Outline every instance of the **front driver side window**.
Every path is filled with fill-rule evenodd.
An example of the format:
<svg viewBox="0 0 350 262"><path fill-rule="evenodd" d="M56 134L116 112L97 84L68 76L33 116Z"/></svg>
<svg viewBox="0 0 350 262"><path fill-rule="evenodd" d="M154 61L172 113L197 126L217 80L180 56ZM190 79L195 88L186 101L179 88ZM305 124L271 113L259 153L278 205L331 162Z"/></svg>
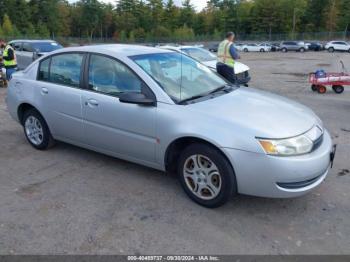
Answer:
<svg viewBox="0 0 350 262"><path fill-rule="evenodd" d="M116 96L121 93L134 92L141 93L142 83L140 79L127 67L121 63L111 58L99 55L92 54L90 58L89 65L89 88L92 90L103 93Z"/></svg>

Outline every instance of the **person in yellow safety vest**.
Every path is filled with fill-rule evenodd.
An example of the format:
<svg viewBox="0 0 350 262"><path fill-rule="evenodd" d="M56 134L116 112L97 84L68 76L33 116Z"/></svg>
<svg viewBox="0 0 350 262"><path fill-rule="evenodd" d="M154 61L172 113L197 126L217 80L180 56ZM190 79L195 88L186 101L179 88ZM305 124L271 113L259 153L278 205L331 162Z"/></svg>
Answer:
<svg viewBox="0 0 350 262"><path fill-rule="evenodd" d="M234 84L236 84L236 78L234 70L234 66L235 60L239 59L240 57L233 44L234 39L236 35L232 32L228 32L226 35L226 39L219 44L218 51L218 61L216 66L217 70L218 73L229 81Z"/></svg>
<svg viewBox="0 0 350 262"><path fill-rule="evenodd" d="M17 64L16 55L14 50L12 47L12 46L6 44L6 42L2 41L0 45L3 50L3 54L2 54L4 66L6 70L6 78L8 82L12 77L12 75L17 69Z"/></svg>

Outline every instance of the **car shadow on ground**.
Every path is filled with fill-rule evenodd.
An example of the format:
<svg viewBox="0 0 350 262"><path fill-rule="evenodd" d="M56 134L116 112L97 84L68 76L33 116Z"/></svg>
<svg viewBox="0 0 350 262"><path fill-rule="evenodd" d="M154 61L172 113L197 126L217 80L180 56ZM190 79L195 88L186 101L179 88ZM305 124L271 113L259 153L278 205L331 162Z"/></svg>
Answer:
<svg viewBox="0 0 350 262"><path fill-rule="evenodd" d="M108 175L108 170L118 170L117 175L123 175L127 174L126 180L131 178L135 184L135 179L139 179L139 183L147 190L147 186L152 187L152 191L154 191L154 184L158 184L162 188L161 192L167 192L173 196L167 196L178 199L174 201L185 201L181 204L191 205L195 209L211 210L200 206L195 203L188 198L182 188L175 174L167 173L150 168L137 164L116 158L61 142L58 142L54 148L50 149L54 153L61 151L66 155L72 154L79 157L76 161L84 163L87 165L95 165L104 170L98 176ZM286 212L291 209L297 209L295 210L305 209L307 202L312 200L312 195L308 195L290 199L280 199L257 197L237 194L228 203L221 207L214 209L217 213L230 213L234 211L244 212L264 213L268 211L274 210L273 213ZM153 184L145 184L145 181L152 181Z"/></svg>

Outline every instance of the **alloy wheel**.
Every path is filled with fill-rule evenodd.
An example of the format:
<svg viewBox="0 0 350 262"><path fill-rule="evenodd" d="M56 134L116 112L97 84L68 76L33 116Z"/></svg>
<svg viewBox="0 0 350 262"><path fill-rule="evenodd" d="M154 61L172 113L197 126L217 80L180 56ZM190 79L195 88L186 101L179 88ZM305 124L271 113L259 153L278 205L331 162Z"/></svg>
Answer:
<svg viewBox="0 0 350 262"><path fill-rule="evenodd" d="M26 119L25 124L25 131L26 135L31 143L35 145L40 145L43 141L44 137L43 130L42 126L40 122L37 118L33 116L30 116Z"/></svg>
<svg viewBox="0 0 350 262"><path fill-rule="evenodd" d="M209 200L213 199L219 195L222 185L222 181L220 173L217 167L214 162L205 156L196 154L191 156L186 159L183 170L183 174L186 185L191 192L195 195L201 199L205 200Z"/></svg>

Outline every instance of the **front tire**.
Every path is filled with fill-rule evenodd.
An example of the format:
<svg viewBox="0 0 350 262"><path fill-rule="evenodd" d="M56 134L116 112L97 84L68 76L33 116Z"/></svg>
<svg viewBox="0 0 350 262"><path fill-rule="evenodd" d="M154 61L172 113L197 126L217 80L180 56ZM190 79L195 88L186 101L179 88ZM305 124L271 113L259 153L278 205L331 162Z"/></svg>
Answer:
<svg viewBox="0 0 350 262"><path fill-rule="evenodd" d="M185 149L181 154L178 164L178 175L183 188L186 193L192 200L201 205L210 208L216 208L226 203L231 197L233 195L237 193L236 180L232 166L223 154L217 149L211 146L204 144L192 144Z"/></svg>
<svg viewBox="0 0 350 262"><path fill-rule="evenodd" d="M39 112L34 109L30 109L24 113L23 118L23 124L24 132L28 142L35 148L39 150L43 150L47 149L53 145L54 141L52 137L49 129L46 122Z"/></svg>
<svg viewBox="0 0 350 262"><path fill-rule="evenodd" d="M285 53L287 52L287 49L286 48L282 48L281 51Z"/></svg>
<svg viewBox="0 0 350 262"><path fill-rule="evenodd" d="M302 47L299 51L302 53L306 52L305 51L304 47L303 49Z"/></svg>
<svg viewBox="0 0 350 262"><path fill-rule="evenodd" d="M242 51L247 52L248 52L248 49L246 48Z"/></svg>
<svg viewBox="0 0 350 262"><path fill-rule="evenodd" d="M333 53L335 51L333 47L329 47L331 48L328 48L328 52Z"/></svg>
<svg viewBox="0 0 350 262"><path fill-rule="evenodd" d="M326 86L320 85L318 86L318 90L317 90L319 94L324 94L328 91L327 90Z"/></svg>

